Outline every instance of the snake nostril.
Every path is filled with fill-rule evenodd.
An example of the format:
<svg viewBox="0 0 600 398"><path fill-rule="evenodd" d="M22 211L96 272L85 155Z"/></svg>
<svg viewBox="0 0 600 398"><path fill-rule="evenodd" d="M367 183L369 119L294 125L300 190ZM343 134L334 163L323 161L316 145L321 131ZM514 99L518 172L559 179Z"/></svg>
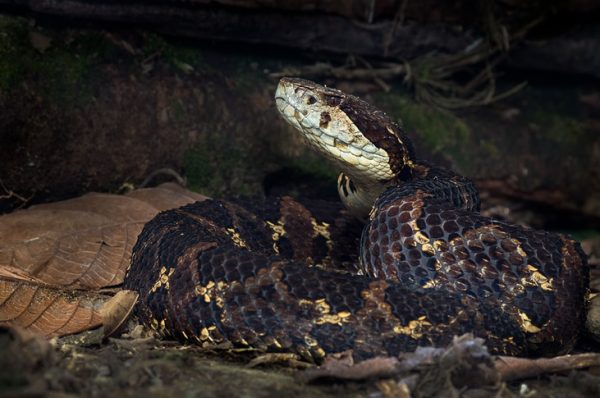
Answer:
<svg viewBox="0 0 600 398"><path fill-rule="evenodd" d="M307 100L307 104L311 105L316 103L317 101L317 99L313 96L309 96Z"/></svg>

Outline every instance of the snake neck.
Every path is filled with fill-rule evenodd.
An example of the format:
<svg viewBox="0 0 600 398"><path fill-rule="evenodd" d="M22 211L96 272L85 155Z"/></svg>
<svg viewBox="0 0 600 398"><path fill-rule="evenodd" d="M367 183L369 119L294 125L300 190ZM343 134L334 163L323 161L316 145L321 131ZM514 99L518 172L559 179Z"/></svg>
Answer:
<svg viewBox="0 0 600 398"><path fill-rule="evenodd" d="M359 179L353 179L343 172L339 174L337 186L339 197L346 208L353 216L360 220L365 221L367 220L373 205L377 199L391 184L377 181L362 181Z"/></svg>
<svg viewBox="0 0 600 398"><path fill-rule="evenodd" d="M389 188L396 186L403 185L410 181L414 180L427 178L427 173L430 169L430 165L414 162L409 167L405 167L402 173L389 180L384 181L353 174L351 170L339 174L337 187L339 196L342 202L351 214L360 220L366 221L378 197Z"/></svg>
<svg viewBox="0 0 600 398"><path fill-rule="evenodd" d="M472 212L479 212L480 206L480 201L478 191L471 180L448 169L428 166L424 170L423 174L417 176L411 180L390 186L379 195L374 202L373 210L370 214L370 218L376 216L379 210L393 203L400 205L405 201L410 201L417 197L425 203L437 203L452 208L466 210Z"/></svg>
<svg viewBox="0 0 600 398"><path fill-rule="evenodd" d="M342 171L338 178L338 191L341 201L352 215L361 220L366 221L373 213L373 209L392 198L408 197L420 191L428 192L427 196L429 201L445 202L455 207L475 211L479 211L479 199L478 194L472 182L468 179L450 170L433 166L424 162L414 162L411 166L409 172L388 181L364 180L350 176Z"/></svg>

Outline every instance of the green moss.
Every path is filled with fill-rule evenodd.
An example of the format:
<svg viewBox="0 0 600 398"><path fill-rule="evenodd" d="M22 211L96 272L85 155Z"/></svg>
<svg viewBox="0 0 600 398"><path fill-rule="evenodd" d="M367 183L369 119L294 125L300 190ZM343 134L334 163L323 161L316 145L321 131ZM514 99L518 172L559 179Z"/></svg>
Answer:
<svg viewBox="0 0 600 398"><path fill-rule="evenodd" d="M200 147L196 147L187 151L184 156L184 168L188 186L191 190L204 193L211 196L214 193L207 190L214 178L216 171L211 162L208 151Z"/></svg>
<svg viewBox="0 0 600 398"><path fill-rule="evenodd" d="M103 61L105 60L114 62L115 56L123 54L124 51L111 42L104 33L93 31L78 31L69 38L69 43L66 49L73 51L82 56L91 60Z"/></svg>
<svg viewBox="0 0 600 398"><path fill-rule="evenodd" d="M579 143L585 136L587 132L585 123L566 115L552 112L547 112L537 111L533 118L534 123L539 127L539 132L541 136L562 145L573 145Z"/></svg>
<svg viewBox="0 0 600 398"><path fill-rule="evenodd" d="M73 105L91 97L91 91L88 84L91 66L100 53L105 54L109 47L106 40L100 35L96 33L85 33L72 36L67 32L47 32L31 26L24 18L0 16L0 90L7 91L17 89L24 81L31 82L39 87L39 92L50 99L62 105ZM46 49L35 48L32 42L32 35L37 35L47 41L50 45Z"/></svg>
<svg viewBox="0 0 600 398"><path fill-rule="evenodd" d="M181 99L176 98L169 102L169 107L173 116L174 120L178 123L183 123L187 120L188 116L185 106Z"/></svg>
<svg viewBox="0 0 600 398"><path fill-rule="evenodd" d="M454 162L464 171L469 165L466 149L470 140L470 130L464 121L453 115L414 101L405 94L396 92L378 94L376 99L392 116L401 121L406 132L410 135L416 134L420 142L432 153L442 153Z"/></svg>
<svg viewBox="0 0 600 398"><path fill-rule="evenodd" d="M218 197L225 194L246 195L246 196L261 194L261 186L253 181L247 180L248 176L257 175L257 169L249 170L254 163L248 160L242 152L229 148L223 148L223 144L211 142L198 145L186 152L184 156L184 170L189 189L210 196Z"/></svg>
<svg viewBox="0 0 600 398"><path fill-rule="evenodd" d="M483 139L480 142L480 148L482 152L484 157L490 158L499 158L502 156L502 152L491 140Z"/></svg>
<svg viewBox="0 0 600 398"><path fill-rule="evenodd" d="M8 90L21 81L24 74L23 63L20 58L20 54L23 50L30 51L27 41L28 27L24 20L10 17L0 16L0 90Z"/></svg>
<svg viewBox="0 0 600 398"><path fill-rule="evenodd" d="M578 241L582 241L590 239L596 239L600 238L600 229L587 228L589 229L563 229L556 231L563 234L570 235L574 239Z"/></svg>
<svg viewBox="0 0 600 398"><path fill-rule="evenodd" d="M236 60L233 71L233 76L235 76L235 81L236 89L246 93L255 92L258 87L264 87L266 80L264 75L261 70L262 69L257 61L251 58L245 56L241 56Z"/></svg>
<svg viewBox="0 0 600 398"><path fill-rule="evenodd" d="M161 35L150 33L145 36L145 40L142 49L145 58L158 53L162 59L183 72L188 73L194 70L208 70L205 60L200 50L184 44L167 42Z"/></svg>
<svg viewBox="0 0 600 398"><path fill-rule="evenodd" d="M311 176L317 179L331 180L333 186L338 178L339 171L332 167L330 163L322 157L310 151L297 158L290 159L286 162L281 162L282 166L297 170L302 174Z"/></svg>

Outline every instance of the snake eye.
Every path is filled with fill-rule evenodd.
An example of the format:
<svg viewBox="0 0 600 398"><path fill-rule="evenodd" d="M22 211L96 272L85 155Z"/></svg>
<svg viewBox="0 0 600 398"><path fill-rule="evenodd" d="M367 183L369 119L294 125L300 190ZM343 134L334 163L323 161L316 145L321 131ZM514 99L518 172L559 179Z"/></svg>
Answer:
<svg viewBox="0 0 600 398"><path fill-rule="evenodd" d="M342 98L341 97L332 95L328 95L326 98L326 101L327 105L334 107L339 106L342 100Z"/></svg>
<svg viewBox="0 0 600 398"><path fill-rule="evenodd" d="M307 104L311 105L316 103L317 101L317 99L313 96L309 96L307 100Z"/></svg>

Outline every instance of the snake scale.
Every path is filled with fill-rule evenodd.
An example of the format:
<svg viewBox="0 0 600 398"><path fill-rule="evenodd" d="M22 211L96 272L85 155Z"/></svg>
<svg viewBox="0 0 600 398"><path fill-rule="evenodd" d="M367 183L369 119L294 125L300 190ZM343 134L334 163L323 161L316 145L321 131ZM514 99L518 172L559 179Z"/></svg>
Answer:
<svg viewBox="0 0 600 398"><path fill-rule="evenodd" d="M301 79L282 78L274 99L283 118L303 134L309 143L342 170L337 185L343 205L281 197L262 200L206 200L161 213L146 224L136 243L124 286L141 294L136 311L140 320L164 336L205 345L225 343L273 352L294 352L318 362L327 354L351 349L356 359L412 351L418 346L445 345L456 335L470 332L484 339L491 352L508 355L550 355L571 350L582 327L588 283L587 261L578 243L564 236L505 223L479 214L479 197L471 181L449 170L418 161L407 135L390 117L357 97Z"/></svg>

